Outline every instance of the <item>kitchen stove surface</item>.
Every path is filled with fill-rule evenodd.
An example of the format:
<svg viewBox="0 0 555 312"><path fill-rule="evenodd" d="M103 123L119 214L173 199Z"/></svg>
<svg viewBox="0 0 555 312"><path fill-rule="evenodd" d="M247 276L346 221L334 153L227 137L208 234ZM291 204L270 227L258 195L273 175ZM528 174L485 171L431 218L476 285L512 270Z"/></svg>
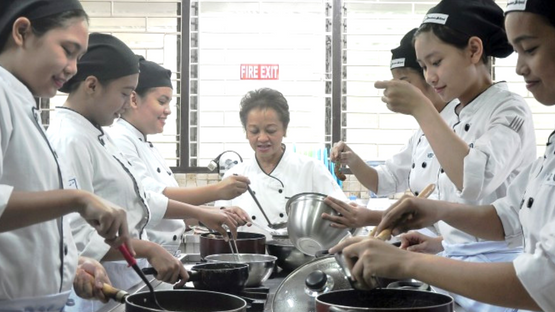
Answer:
<svg viewBox="0 0 555 312"><path fill-rule="evenodd" d="M247 297L254 299L254 310L247 310L250 312L270 312L274 311L272 305L276 291L287 276L287 273L283 271L273 272L271 277L266 281L264 283L262 287L254 288L245 288L244 293L248 295ZM195 254L186 254L182 255L181 260L184 264L184 267L189 270L195 265L201 262L200 254L193 253ZM124 304L111 301L97 312L125 312L125 304ZM156 290L165 290L172 289L173 285L156 280L151 276L146 276L152 278L150 282ZM147 287L142 283L127 291L131 294L138 292L144 292L148 291ZM467 312L459 306L455 304L455 312ZM186 288L194 289L192 283L186 283ZM310 312L310 308L306 311L294 311L295 312ZM266 299L259 299L259 295ZM293 310L288 310L292 312Z"/></svg>

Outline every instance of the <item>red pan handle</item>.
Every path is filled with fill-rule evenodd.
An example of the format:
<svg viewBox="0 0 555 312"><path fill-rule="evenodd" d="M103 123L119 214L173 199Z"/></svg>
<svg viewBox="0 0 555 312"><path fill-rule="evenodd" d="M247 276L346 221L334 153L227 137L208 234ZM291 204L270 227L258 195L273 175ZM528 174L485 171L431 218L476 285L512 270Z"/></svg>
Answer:
<svg viewBox="0 0 555 312"><path fill-rule="evenodd" d="M129 266L133 266L137 264L136 259L132 256L127 247L125 244L123 244L119 246L118 249L122 254L127 262Z"/></svg>

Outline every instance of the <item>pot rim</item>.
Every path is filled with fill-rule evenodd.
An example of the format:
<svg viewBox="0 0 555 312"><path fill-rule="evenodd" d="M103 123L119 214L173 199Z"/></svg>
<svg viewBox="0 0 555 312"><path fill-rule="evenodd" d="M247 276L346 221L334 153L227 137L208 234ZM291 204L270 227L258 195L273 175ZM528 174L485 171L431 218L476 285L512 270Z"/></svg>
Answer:
<svg viewBox="0 0 555 312"><path fill-rule="evenodd" d="M406 289L377 288L369 291L376 292L376 291L385 292L399 292L400 294L410 292L424 293L430 295L435 296L439 298L444 298L449 300L448 302L433 304L425 306L419 307L412 307L398 308L400 307L392 308L363 307L347 306L347 305L331 303L321 300L321 297L330 294L336 294L358 292L357 290L352 289L336 290L332 291L322 294L318 295L315 299L316 303L332 307L336 307L342 309L352 310L353 309L357 310L380 311L408 311L416 309L427 309L438 308L449 305L454 305L454 298L448 295L435 292L418 290Z"/></svg>
<svg viewBox="0 0 555 312"><path fill-rule="evenodd" d="M256 237L241 238L237 237L236 242L242 241L246 241L257 240L265 239L267 237L263 234L259 233L242 231L240 233L238 230L237 234L242 233L248 233L250 236L251 234ZM200 238L209 240L220 241L224 241L224 240L223 236L219 233L202 233L201 235L200 233ZM209 235L214 235L214 237L209 237Z"/></svg>

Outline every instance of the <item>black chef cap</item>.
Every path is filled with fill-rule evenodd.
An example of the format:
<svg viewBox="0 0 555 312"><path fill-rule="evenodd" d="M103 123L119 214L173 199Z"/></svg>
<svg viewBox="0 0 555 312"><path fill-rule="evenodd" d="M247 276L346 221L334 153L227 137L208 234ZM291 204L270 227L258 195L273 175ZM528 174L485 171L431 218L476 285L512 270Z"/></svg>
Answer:
<svg viewBox="0 0 555 312"><path fill-rule="evenodd" d="M429 10L421 24L437 24L444 25L454 30L470 36L477 36L482 40L486 56L502 57L506 57L513 52L513 47L509 44L504 27L504 19L503 10L492 0L442 0L439 4Z"/></svg>
<svg viewBox="0 0 555 312"><path fill-rule="evenodd" d="M127 45L117 38L111 35L96 33L89 34L89 43L88 50L78 62L76 75L63 85L60 91L68 93L71 92L72 86L83 81L89 76L94 76L101 81L106 81L119 78L130 75L139 73L139 68L138 61L135 54Z"/></svg>
<svg viewBox="0 0 555 312"><path fill-rule="evenodd" d="M396 48L391 50L392 54L390 69L399 68L404 68L406 67L415 69L420 71L422 70L420 66L417 61L415 50L412 41L417 28L414 28L405 35L400 42L400 46Z"/></svg>
<svg viewBox="0 0 555 312"><path fill-rule="evenodd" d="M555 0L508 0L505 14L512 12L516 12L521 11L528 12L540 15L546 17L555 28Z"/></svg>
<svg viewBox="0 0 555 312"><path fill-rule="evenodd" d="M0 49L3 47L12 28L12 26L15 20L20 17L26 17L31 21L69 11L79 10L84 11L80 1L76 0L0 0Z"/></svg>
<svg viewBox="0 0 555 312"><path fill-rule="evenodd" d="M139 77L138 84L135 90L139 92L147 89L159 87L169 87L173 89L171 81L171 71L151 61L146 60L141 56L137 56L140 68L140 73Z"/></svg>

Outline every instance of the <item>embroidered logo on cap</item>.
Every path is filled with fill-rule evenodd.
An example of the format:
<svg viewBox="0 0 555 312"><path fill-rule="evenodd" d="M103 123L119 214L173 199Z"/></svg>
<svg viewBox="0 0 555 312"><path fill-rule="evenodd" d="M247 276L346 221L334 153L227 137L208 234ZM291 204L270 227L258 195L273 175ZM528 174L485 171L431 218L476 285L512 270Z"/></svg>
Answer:
<svg viewBox="0 0 555 312"><path fill-rule="evenodd" d="M521 11L525 10L527 2L527 0L509 0L507 3L506 11Z"/></svg>
<svg viewBox="0 0 555 312"><path fill-rule="evenodd" d="M438 24L445 25L449 16L448 14L436 13L431 13L426 15L422 23L433 23Z"/></svg>
<svg viewBox="0 0 555 312"><path fill-rule="evenodd" d="M396 58L398 59L394 59L391 61L391 65L390 68L392 69L394 68L405 67L405 58Z"/></svg>

